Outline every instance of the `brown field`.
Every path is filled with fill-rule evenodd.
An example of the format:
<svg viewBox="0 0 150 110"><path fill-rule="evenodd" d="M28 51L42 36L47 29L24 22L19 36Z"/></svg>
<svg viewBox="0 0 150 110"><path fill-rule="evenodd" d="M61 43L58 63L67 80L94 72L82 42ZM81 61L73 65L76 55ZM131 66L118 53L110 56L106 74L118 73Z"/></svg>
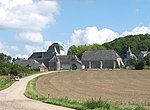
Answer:
<svg viewBox="0 0 150 110"><path fill-rule="evenodd" d="M98 99L101 97L102 99L107 100L121 104L135 104L139 103L150 104L150 71L146 70L142 71L128 70L113 70L115 71L109 70L102 70L100 71L74 71L58 73L58 74L55 73L44 76L37 81L37 88L40 93L47 97L49 93L50 97L67 97L70 99L74 99L84 101L82 100L92 99L90 98Z"/></svg>

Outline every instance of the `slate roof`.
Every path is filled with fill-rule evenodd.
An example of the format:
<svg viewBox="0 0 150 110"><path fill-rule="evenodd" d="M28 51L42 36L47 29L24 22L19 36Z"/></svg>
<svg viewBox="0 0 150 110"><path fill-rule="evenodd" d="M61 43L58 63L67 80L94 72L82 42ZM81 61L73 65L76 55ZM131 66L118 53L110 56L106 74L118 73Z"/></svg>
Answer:
<svg viewBox="0 0 150 110"><path fill-rule="evenodd" d="M44 58L42 59L48 58L52 58L54 55L54 53L50 52L35 52L27 59L40 59Z"/></svg>
<svg viewBox="0 0 150 110"><path fill-rule="evenodd" d="M73 62L77 62L81 64L82 64L82 63L79 58L75 55L63 55L59 56L55 56L48 62L55 62L57 60L58 62L58 60L62 63L68 63ZM57 58L56 59L56 57L57 57Z"/></svg>
<svg viewBox="0 0 150 110"><path fill-rule="evenodd" d="M13 63L16 64L26 67L29 67L33 69L38 69L41 64L35 60L31 59L27 60L23 59L18 59L20 60L17 60Z"/></svg>
<svg viewBox="0 0 150 110"><path fill-rule="evenodd" d="M84 61L93 61L108 60L116 60L116 59L121 57L113 50L99 50L95 51L85 51L82 56L81 60Z"/></svg>
<svg viewBox="0 0 150 110"><path fill-rule="evenodd" d="M49 66L48 62L51 58L52 59L55 54L56 53L48 52L35 52L27 59L32 59L36 60L40 63L42 63L42 61L47 68L48 68L48 64Z"/></svg>
<svg viewBox="0 0 150 110"><path fill-rule="evenodd" d="M49 47L47 51L48 52L55 52L55 47L57 51L60 55L60 51L64 51L63 47L59 44L58 43L54 43L50 46Z"/></svg>

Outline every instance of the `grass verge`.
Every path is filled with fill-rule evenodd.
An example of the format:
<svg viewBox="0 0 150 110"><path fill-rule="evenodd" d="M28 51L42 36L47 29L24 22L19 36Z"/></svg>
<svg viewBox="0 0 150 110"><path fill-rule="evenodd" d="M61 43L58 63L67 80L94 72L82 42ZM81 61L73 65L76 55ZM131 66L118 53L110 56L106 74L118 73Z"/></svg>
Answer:
<svg viewBox="0 0 150 110"><path fill-rule="evenodd" d="M75 100L71 100L66 97L62 98L48 98L41 95L36 89L36 82L39 78L43 76L44 75L40 76L39 76L30 81L27 86L25 93L25 97L26 96L29 98L41 101L45 103L46 103L62 106L71 108L79 110L144 110L146 109L142 106L130 107L122 107L107 101L104 101L100 99L96 101L95 99L94 101L94 99L83 102L80 102Z"/></svg>
<svg viewBox="0 0 150 110"><path fill-rule="evenodd" d="M3 77L5 78L0 78L0 91L7 88L13 84L15 82L12 78L8 77Z"/></svg>

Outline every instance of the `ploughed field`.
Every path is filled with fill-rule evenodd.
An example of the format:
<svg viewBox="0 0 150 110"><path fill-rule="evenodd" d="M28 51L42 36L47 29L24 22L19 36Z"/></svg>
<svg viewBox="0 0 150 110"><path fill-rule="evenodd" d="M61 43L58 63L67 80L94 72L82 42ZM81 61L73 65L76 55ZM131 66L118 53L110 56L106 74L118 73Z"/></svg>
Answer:
<svg viewBox="0 0 150 110"><path fill-rule="evenodd" d="M113 70L115 71L109 70L102 70L100 71L71 71L59 73L55 73L49 74L40 78L37 82L37 90L43 95L47 97L49 96L50 97L54 98L67 97L70 99L72 99L84 101L92 98L97 99L101 98L105 100L108 100L112 102L116 102L120 104L135 104L139 103L150 104L150 71L146 70Z"/></svg>

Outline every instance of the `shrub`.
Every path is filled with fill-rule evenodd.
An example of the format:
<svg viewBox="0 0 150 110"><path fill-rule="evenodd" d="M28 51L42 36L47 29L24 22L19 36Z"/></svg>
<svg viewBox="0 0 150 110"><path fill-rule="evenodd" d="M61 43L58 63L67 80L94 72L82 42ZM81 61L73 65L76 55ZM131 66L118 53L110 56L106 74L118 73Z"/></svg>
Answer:
<svg viewBox="0 0 150 110"><path fill-rule="evenodd" d="M144 69L145 65L145 61L143 60L141 60L135 64L135 69L140 70Z"/></svg>

